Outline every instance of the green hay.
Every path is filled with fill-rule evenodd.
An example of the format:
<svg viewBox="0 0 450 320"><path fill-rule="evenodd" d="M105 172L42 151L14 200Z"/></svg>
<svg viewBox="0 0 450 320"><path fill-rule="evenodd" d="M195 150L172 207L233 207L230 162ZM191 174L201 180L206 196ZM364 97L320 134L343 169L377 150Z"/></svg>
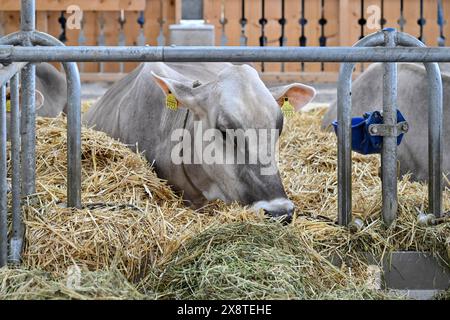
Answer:
<svg viewBox="0 0 450 320"><path fill-rule="evenodd" d="M84 300L99 299L143 299L152 297L149 293L145 296L137 290L135 286L127 281L123 274L116 270L94 271L81 270L80 274L79 283L75 281L70 281L70 278L56 277L47 272L37 269L12 269L2 268L0 271L0 300L23 300L72 299Z"/></svg>
<svg viewBox="0 0 450 320"><path fill-rule="evenodd" d="M369 288L362 283L355 282L343 271L318 254L305 241L293 228L284 226L279 223L233 223L208 229L190 240L182 247L158 278L148 279L148 286L159 290L162 298L189 299L328 299L332 298L347 299L385 299L394 297Z"/></svg>

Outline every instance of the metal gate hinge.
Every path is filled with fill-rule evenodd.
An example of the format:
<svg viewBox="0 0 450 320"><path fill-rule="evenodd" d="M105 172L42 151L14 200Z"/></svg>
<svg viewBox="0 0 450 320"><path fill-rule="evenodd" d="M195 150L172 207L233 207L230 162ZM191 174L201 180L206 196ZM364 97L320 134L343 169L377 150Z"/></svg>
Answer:
<svg viewBox="0 0 450 320"><path fill-rule="evenodd" d="M400 122L393 126L392 125L380 124L371 124L368 129L369 134L372 136L385 136L396 137L402 134L407 133L409 129L409 124L405 121L401 122Z"/></svg>

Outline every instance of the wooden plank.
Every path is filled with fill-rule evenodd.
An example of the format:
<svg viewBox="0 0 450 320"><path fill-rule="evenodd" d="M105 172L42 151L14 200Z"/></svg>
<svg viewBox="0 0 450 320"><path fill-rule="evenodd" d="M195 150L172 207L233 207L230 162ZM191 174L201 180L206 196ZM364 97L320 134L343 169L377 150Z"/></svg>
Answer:
<svg viewBox="0 0 450 320"><path fill-rule="evenodd" d="M419 35L419 24L418 26L417 21L419 18L419 0L407 0L409 1L405 1L404 8L404 14L406 21L405 27L404 28L404 32L408 33L416 37L420 36Z"/></svg>
<svg viewBox="0 0 450 320"><path fill-rule="evenodd" d="M48 20L46 12L40 11L36 13L36 27L38 30L43 32L48 33Z"/></svg>
<svg viewBox="0 0 450 320"><path fill-rule="evenodd" d="M354 21L351 18L350 4L350 0L339 0L339 45L342 46L350 46L353 44L352 41L353 39L349 36L351 33L351 25L350 21Z"/></svg>
<svg viewBox="0 0 450 320"><path fill-rule="evenodd" d="M437 0L424 0L424 16L426 20L426 23L424 27L424 34L425 42L427 46L437 46L437 40L439 33L439 27L437 23Z"/></svg>
<svg viewBox="0 0 450 320"><path fill-rule="evenodd" d="M339 29L339 18L336 12L339 12L339 0L325 0L325 11L324 13L327 20L327 24L325 26L325 35L327 38L327 46L340 46ZM328 71L337 72L339 69L339 64L335 63L325 63L324 65L325 69L323 70Z"/></svg>
<svg viewBox="0 0 450 320"><path fill-rule="evenodd" d="M286 0L286 7L285 11L287 22L285 27L285 31L287 39L287 46L297 47L300 45L299 40L301 33L301 27L299 21L301 14L301 6L300 1L296 0ZM285 72L300 72L301 67L301 63L285 63Z"/></svg>
<svg viewBox="0 0 450 320"><path fill-rule="evenodd" d="M265 32L267 39L267 46L272 47L280 47L279 40L281 33L281 26L278 21L281 17L281 1L274 1L266 0L265 7L265 15L268 22L265 28ZM277 63L265 63L265 72L274 72L281 71L281 63Z"/></svg>
<svg viewBox="0 0 450 320"><path fill-rule="evenodd" d="M89 11L111 11L124 10L128 11L141 10L145 10L146 0L36 0L36 9L39 11L64 11L71 5L78 5L82 10ZM20 11L21 3L17 0L0 0L0 6L2 11Z"/></svg>
<svg viewBox="0 0 450 320"><path fill-rule="evenodd" d="M175 23L179 23L181 21L182 15L182 0L175 0L174 9L175 7Z"/></svg>
<svg viewBox="0 0 450 320"><path fill-rule="evenodd" d="M320 1L314 0L305 0L305 17L308 21L305 27L305 35L307 39L307 46L319 46L320 29L318 21L320 18L320 8L321 6ZM305 63L305 72L320 72L321 68L321 63Z"/></svg>

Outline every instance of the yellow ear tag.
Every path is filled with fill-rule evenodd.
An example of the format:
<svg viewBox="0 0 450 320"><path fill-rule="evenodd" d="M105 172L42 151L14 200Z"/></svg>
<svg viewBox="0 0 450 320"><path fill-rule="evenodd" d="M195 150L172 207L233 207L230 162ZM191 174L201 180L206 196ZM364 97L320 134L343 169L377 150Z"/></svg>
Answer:
<svg viewBox="0 0 450 320"><path fill-rule="evenodd" d="M285 97L284 100L284 102L281 108L281 110L285 117L289 117L293 116L294 112L294 109L292 105L287 97Z"/></svg>
<svg viewBox="0 0 450 320"><path fill-rule="evenodd" d="M178 102L175 96L170 92L166 95L166 107L171 110L175 110L174 111L178 109Z"/></svg>
<svg viewBox="0 0 450 320"><path fill-rule="evenodd" d="M6 112L10 113L11 111L11 102L12 101L8 100L6 102Z"/></svg>

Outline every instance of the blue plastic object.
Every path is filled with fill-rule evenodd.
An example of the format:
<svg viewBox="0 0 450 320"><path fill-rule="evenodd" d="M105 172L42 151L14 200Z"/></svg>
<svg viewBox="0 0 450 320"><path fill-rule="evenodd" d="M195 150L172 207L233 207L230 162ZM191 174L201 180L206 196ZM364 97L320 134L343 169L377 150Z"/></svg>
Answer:
<svg viewBox="0 0 450 320"><path fill-rule="evenodd" d="M375 111L373 112L368 112L363 115L363 117L357 117L353 118L351 123L352 127L352 150L361 154L365 155L372 154L381 153L383 137L379 136L374 136L370 135L368 129L371 124L383 124L383 117L379 111ZM405 118L398 109L397 111L397 122L404 122ZM397 145L400 145L404 135L403 133L398 136L397 141ZM332 124L337 136L338 123L336 120Z"/></svg>

